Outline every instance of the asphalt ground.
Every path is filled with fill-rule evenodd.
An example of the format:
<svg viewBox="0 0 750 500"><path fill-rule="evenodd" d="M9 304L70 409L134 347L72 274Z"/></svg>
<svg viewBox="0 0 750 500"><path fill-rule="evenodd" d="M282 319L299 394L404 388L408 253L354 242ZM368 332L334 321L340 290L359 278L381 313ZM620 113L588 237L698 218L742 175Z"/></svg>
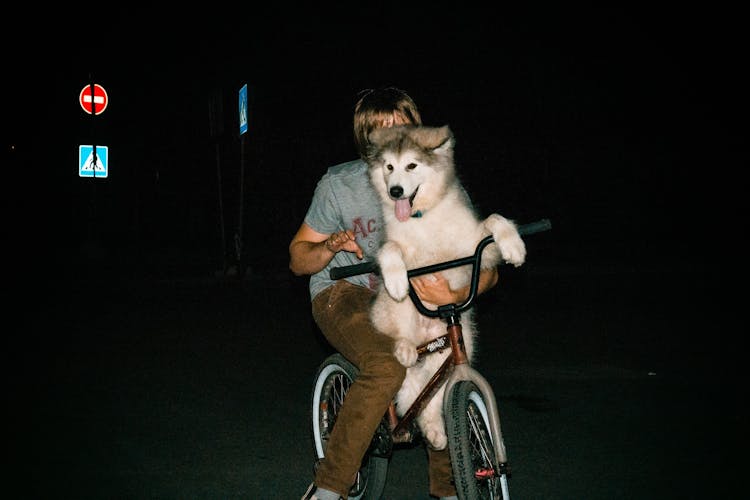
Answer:
<svg viewBox="0 0 750 500"><path fill-rule="evenodd" d="M13 474L26 498L214 498L299 499L312 477L312 451L308 404L315 367L330 351L311 320L305 279L292 276L286 269L251 269L243 281L214 272L146 273L90 269L36 290L34 308L18 330L6 332L9 430ZM708 306L708 299L722 296L721 277L712 270L685 272L681 266L640 268L618 264L529 264L520 269L503 268L500 285L478 299L479 355L476 367L495 388L512 472L511 496L518 499L644 499L735 498L744 488L748 418L744 409L747 391L742 379L744 355L727 314L728 304ZM397 449L391 462L385 499L428 499L425 450L419 443Z"/></svg>

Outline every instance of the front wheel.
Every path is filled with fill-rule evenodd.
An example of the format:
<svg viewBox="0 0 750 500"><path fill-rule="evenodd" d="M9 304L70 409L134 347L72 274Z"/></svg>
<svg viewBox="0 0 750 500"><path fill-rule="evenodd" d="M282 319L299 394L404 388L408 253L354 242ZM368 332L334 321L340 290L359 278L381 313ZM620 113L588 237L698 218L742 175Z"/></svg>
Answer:
<svg viewBox="0 0 750 500"><path fill-rule="evenodd" d="M455 384L450 392L446 416L446 426L454 478L458 496L461 500L478 499L509 500L506 464L498 464L493 443L502 437L492 435L486 403L480 391L474 383L469 381L460 381Z"/></svg>
<svg viewBox="0 0 750 500"><path fill-rule="evenodd" d="M319 368L314 381L312 394L311 415L313 442L316 468L319 463L324 457L327 444L347 392L358 374L358 369L340 354L335 353L324 360ZM384 456L377 456L371 448L365 455L353 485L350 490L348 498L352 500L379 500L385 488L388 464L388 458Z"/></svg>

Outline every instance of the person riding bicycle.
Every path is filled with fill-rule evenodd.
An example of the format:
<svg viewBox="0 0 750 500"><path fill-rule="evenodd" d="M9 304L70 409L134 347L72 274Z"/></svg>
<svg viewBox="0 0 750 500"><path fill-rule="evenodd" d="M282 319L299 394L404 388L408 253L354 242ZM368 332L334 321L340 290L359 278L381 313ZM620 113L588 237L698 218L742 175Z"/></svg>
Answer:
<svg viewBox="0 0 750 500"><path fill-rule="evenodd" d="M335 281L329 278L330 268L355 264L365 259L374 260L383 238L383 223L379 200L369 181L368 167L364 159L369 133L376 128L400 125L421 125L422 120L415 101L404 91L393 86L363 91L354 107L353 126L355 144L360 158L330 167L318 182L304 220L289 245L289 269L297 276L310 275L309 288L313 318L327 341L358 368L359 373L349 390L330 437L325 454L303 499L335 500L346 498L375 432L405 377L406 369L393 355L393 339L378 332L369 321L369 308L378 285L376 274L362 274ZM456 498L448 449L434 450L428 446L429 494L443 499ZM468 287L451 291L446 280L437 273L430 276L420 276L411 280L412 288L423 301L435 304L459 303L468 297ZM497 268L491 268L480 273L478 294L494 287L498 279Z"/></svg>

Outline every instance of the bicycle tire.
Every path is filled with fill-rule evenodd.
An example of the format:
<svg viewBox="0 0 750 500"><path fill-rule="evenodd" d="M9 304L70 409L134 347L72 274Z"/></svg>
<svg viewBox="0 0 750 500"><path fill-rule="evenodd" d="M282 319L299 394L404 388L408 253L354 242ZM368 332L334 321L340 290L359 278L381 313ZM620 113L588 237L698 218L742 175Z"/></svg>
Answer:
<svg viewBox="0 0 750 500"><path fill-rule="evenodd" d="M472 381L459 381L453 387L448 395L448 411L446 415L446 426L453 473L458 499L465 500L490 499L495 500L509 500L507 477L505 464L501 464L501 470L496 470L495 449L492 442L503 437L492 435L487 409L487 405L480 391Z"/></svg>
<svg viewBox="0 0 750 500"><path fill-rule="evenodd" d="M333 428L339 410L344 401L346 393L358 374L357 368L338 352L326 358L319 367L314 380L311 401L311 415L313 449L315 460L315 469L324 456L329 434ZM351 488L348 496L349 500L379 500L385 488L388 468L388 458L383 456L375 456L369 449L363 458L362 464L357 474L355 482Z"/></svg>

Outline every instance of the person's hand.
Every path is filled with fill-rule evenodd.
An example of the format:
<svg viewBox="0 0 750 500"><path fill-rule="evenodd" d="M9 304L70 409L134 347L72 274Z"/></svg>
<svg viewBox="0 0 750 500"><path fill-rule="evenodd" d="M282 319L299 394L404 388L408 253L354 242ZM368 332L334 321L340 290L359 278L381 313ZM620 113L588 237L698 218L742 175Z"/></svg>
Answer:
<svg viewBox="0 0 750 500"><path fill-rule="evenodd" d="M324 241L325 248L332 252L336 253L343 250L348 252L355 253L358 259L362 259L364 255L363 251L356 241L356 237L353 230L346 230L333 233Z"/></svg>
<svg viewBox="0 0 750 500"><path fill-rule="evenodd" d="M415 277L410 279L411 285L417 295L422 301L437 305L444 305L452 303L457 303L461 300L453 290L451 290L448 282L441 273L434 273Z"/></svg>

